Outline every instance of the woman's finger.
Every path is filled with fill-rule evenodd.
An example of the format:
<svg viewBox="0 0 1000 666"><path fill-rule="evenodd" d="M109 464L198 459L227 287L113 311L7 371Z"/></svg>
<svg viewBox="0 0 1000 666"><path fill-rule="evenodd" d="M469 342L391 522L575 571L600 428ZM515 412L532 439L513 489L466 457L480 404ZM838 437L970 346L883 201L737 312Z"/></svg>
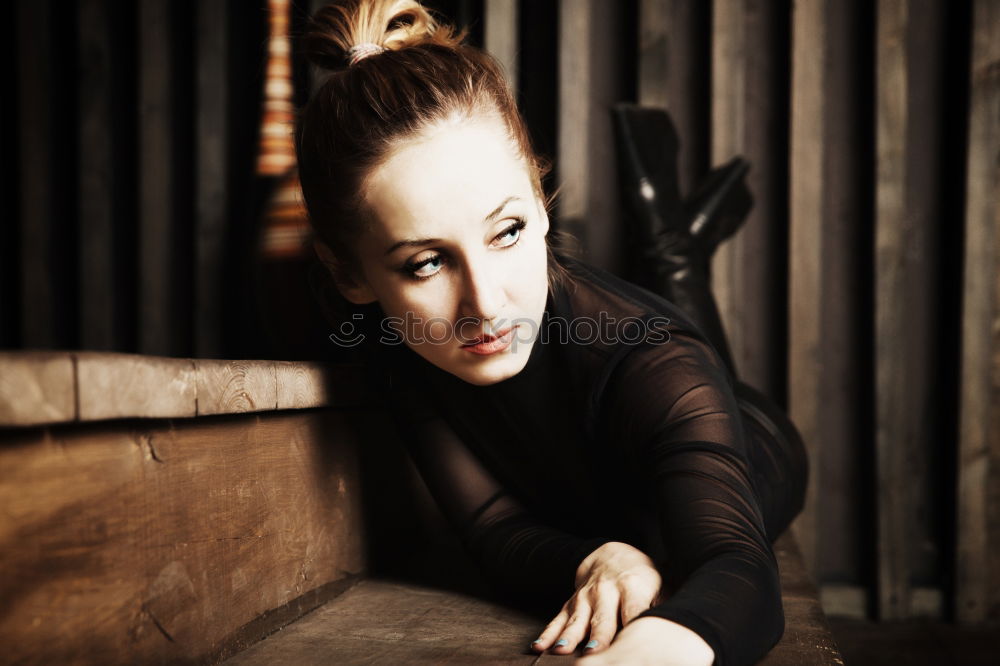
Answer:
<svg viewBox="0 0 1000 666"><path fill-rule="evenodd" d="M531 645L532 649L539 651L543 651L547 649L554 643L566 624L570 614L568 606L569 601L562 609L553 620L548 623L539 636Z"/></svg>
<svg viewBox="0 0 1000 666"><path fill-rule="evenodd" d="M600 592L595 600L593 613L590 622L589 638L584 648L584 655L601 652L609 646L617 631L619 618L618 614L621 598L617 588L610 584L599 588Z"/></svg>
<svg viewBox="0 0 1000 666"><path fill-rule="evenodd" d="M592 613L590 604L584 599L578 596L573 611L570 615L565 627L552 647L553 652L559 654L568 654L573 652L586 635L589 626Z"/></svg>

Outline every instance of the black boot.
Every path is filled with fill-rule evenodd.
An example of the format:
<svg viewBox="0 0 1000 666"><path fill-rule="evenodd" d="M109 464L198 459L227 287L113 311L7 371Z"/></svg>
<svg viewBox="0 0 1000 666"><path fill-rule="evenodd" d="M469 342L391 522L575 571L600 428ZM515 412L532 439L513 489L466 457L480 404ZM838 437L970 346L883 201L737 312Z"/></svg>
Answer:
<svg viewBox="0 0 1000 666"><path fill-rule="evenodd" d="M693 197L681 200L676 166L680 143L667 111L621 103L613 108L620 157L622 189L631 220L630 243L638 262L630 279L670 300L689 316L713 345L735 377L735 367L716 304L710 290L710 262L716 247L737 230L752 206L752 199L743 179L750 165L740 157L713 171Z"/></svg>

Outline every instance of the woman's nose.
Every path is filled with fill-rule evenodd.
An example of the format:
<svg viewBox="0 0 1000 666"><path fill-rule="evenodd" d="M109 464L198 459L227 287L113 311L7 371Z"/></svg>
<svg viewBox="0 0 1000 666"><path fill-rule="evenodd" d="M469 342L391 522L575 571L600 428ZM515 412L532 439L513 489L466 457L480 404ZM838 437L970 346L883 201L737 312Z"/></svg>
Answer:
<svg viewBox="0 0 1000 666"><path fill-rule="evenodd" d="M480 265L466 269L466 275L464 289L464 301L463 314L479 319L488 321L497 318L501 313L505 304L502 285L488 265Z"/></svg>

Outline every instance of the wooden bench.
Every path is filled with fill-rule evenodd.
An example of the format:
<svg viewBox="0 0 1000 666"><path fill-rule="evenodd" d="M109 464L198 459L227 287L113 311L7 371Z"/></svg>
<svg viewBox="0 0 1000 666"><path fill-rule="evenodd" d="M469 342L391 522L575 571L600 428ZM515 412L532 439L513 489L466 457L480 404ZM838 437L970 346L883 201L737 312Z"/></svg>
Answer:
<svg viewBox="0 0 1000 666"><path fill-rule="evenodd" d="M280 362L197 360L80 352L4 352L0 354L0 630L5 659L13 663L220 663L246 664L375 663L535 663L569 658L529 653L528 645L547 619L489 601L474 566L464 556L372 396L365 394L362 366ZM777 543L787 624L784 637L763 664L842 664L794 542L787 533Z"/></svg>

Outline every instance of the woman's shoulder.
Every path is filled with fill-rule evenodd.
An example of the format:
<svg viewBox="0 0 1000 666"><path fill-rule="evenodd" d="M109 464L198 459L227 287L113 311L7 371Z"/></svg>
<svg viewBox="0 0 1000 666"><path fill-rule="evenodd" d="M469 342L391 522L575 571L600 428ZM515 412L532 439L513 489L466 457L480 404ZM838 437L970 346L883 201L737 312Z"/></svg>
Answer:
<svg viewBox="0 0 1000 666"><path fill-rule="evenodd" d="M570 278L553 287L553 306L549 318L570 331L570 340L598 355L621 352L622 347L661 342L673 332L702 336L692 321L676 306L665 298L610 272L579 259L565 257L559 259Z"/></svg>

